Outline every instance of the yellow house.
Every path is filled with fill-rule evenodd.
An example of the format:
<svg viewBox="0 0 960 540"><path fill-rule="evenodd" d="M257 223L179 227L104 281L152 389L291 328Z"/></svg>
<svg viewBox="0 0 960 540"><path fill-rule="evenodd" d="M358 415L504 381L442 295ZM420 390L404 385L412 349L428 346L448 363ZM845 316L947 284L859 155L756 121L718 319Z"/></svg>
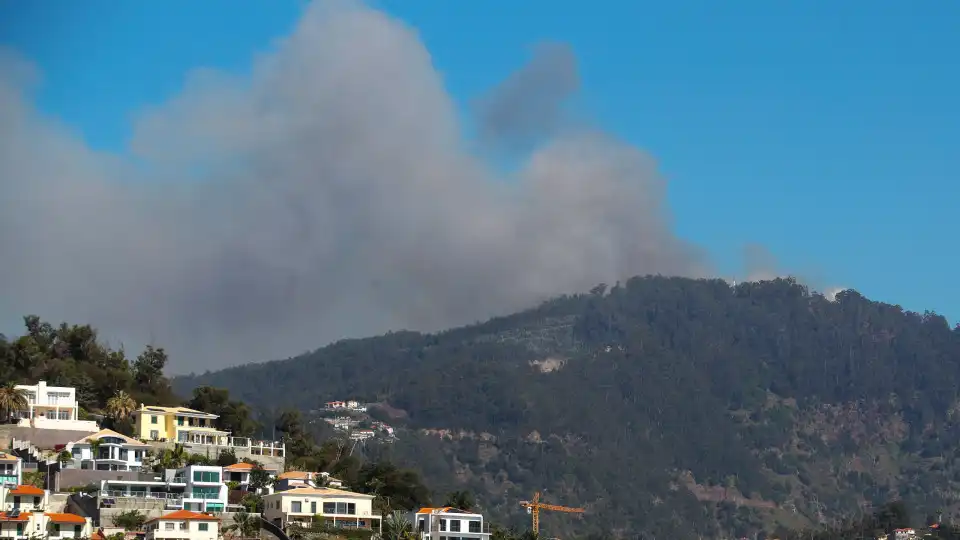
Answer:
<svg viewBox="0 0 960 540"><path fill-rule="evenodd" d="M133 414L135 428L137 436L143 440L212 445L227 445L230 433L215 428L216 415L184 407L166 407L141 405Z"/></svg>

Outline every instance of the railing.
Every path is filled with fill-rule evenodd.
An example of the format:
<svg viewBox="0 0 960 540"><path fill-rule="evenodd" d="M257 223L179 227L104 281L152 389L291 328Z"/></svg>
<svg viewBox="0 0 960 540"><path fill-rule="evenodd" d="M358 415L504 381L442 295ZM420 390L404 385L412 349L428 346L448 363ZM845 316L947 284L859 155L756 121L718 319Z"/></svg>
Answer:
<svg viewBox="0 0 960 540"><path fill-rule="evenodd" d="M189 494L185 494L184 498L193 499L212 500L216 500L220 498L219 494L207 493L198 493L194 492Z"/></svg>
<svg viewBox="0 0 960 540"><path fill-rule="evenodd" d="M441 531L439 520L434 519L431 524L429 532L441 532L445 534L450 534L454 536L461 534L491 534L491 529L488 523L482 523L479 529L471 529L468 524L465 529L461 522L461 530L457 531L450 530L450 521L448 520L445 528ZM427 532L422 530L419 532Z"/></svg>
<svg viewBox="0 0 960 540"><path fill-rule="evenodd" d="M180 501L184 498L183 494L177 493L151 492L135 490L128 491L120 490L100 490L100 497L117 498L137 498Z"/></svg>

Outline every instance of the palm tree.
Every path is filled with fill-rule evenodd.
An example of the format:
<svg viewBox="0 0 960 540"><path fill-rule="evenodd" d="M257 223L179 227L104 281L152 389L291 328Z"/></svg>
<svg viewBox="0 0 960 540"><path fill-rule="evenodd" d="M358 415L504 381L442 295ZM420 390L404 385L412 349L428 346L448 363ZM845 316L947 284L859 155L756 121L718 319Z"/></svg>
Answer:
<svg viewBox="0 0 960 540"><path fill-rule="evenodd" d="M234 533L234 535L244 538L250 538L258 536L260 527L259 518L249 513L245 510L241 510L234 515L232 524L227 526L223 529L225 533Z"/></svg>
<svg viewBox="0 0 960 540"><path fill-rule="evenodd" d="M413 528L412 524L402 512L397 511L390 514L383 520L382 527L382 531L381 535L384 540L408 540L413 537Z"/></svg>
<svg viewBox="0 0 960 540"><path fill-rule="evenodd" d="M136 402L129 394L122 390L118 390L116 394L107 401L106 408L106 413L115 419L121 421L127 419L136 409Z"/></svg>
<svg viewBox="0 0 960 540"><path fill-rule="evenodd" d="M96 470L96 463L99 456L99 451L101 447L102 443L98 437L93 439L88 439L88 443L90 444L91 453L91 457L93 461L92 469Z"/></svg>
<svg viewBox="0 0 960 540"><path fill-rule="evenodd" d="M0 411L3 411L5 418L8 422L14 412L20 411L28 409L29 405L25 391L16 388L15 383L11 381L6 383L0 387Z"/></svg>
<svg viewBox="0 0 960 540"><path fill-rule="evenodd" d="M187 453L185 447L179 443L175 443L173 448L164 451L161 460L162 467L165 469L178 469L184 466L187 460Z"/></svg>
<svg viewBox="0 0 960 540"><path fill-rule="evenodd" d="M473 509L475 505L473 497L469 492L463 491L454 491L448 495L445 505L456 509L469 512Z"/></svg>

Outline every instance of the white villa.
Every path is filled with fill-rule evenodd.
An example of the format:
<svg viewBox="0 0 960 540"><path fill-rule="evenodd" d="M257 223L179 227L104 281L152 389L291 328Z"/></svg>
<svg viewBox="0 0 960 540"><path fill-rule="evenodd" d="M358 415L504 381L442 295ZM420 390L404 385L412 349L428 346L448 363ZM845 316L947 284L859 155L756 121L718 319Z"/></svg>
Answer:
<svg viewBox="0 0 960 540"><path fill-rule="evenodd" d="M0 487L0 502L2 502L2 507L0 510L8 511L32 512L37 511L41 512L46 508L48 500L48 492L42 489L29 485L17 485Z"/></svg>
<svg viewBox="0 0 960 540"><path fill-rule="evenodd" d="M300 487L285 491L279 491L264 497L264 517L283 529L292 523L307 524L321 518L334 527L350 527L381 531L382 516L375 514L373 510L373 500L375 496L328 488Z"/></svg>
<svg viewBox="0 0 960 540"><path fill-rule="evenodd" d="M66 451L72 453L73 459L68 468L101 470L110 471L135 471L141 468L143 459L150 446L137 440L108 429L104 429L66 445Z"/></svg>
<svg viewBox="0 0 960 540"><path fill-rule="evenodd" d="M48 386L46 381L40 381L35 385L17 385L16 388L24 393L27 399L28 409L14 412L14 416L20 418L19 425L44 429L72 430L94 432L99 429L95 421L78 420L79 408L76 398L76 390L72 387L66 387Z"/></svg>
<svg viewBox="0 0 960 540"><path fill-rule="evenodd" d="M16 456L0 451L0 487L6 486L13 487L22 483L22 461ZM0 537L4 536L0 533Z"/></svg>
<svg viewBox="0 0 960 540"><path fill-rule="evenodd" d="M447 540L489 540L490 534L489 526L485 525L481 514L449 507L442 507L438 508L422 508L415 513L412 521L421 540L439 540L443 538Z"/></svg>
<svg viewBox="0 0 960 540"><path fill-rule="evenodd" d="M101 480L100 497L105 500L112 499L158 499L165 500L167 509L181 509L199 512L223 512L227 506L228 490L223 480L223 469L218 466L209 466L191 465L178 470L168 469L163 476L157 476L153 481L135 480Z"/></svg>
<svg viewBox="0 0 960 540"><path fill-rule="evenodd" d="M92 533L92 525L90 519L78 515L66 513L52 513L21 511L0 512L0 538L20 539L33 538L63 539L72 538L89 538Z"/></svg>
<svg viewBox="0 0 960 540"><path fill-rule="evenodd" d="M145 540L163 539L167 540L218 540L220 528L220 522L219 518L206 514L187 510L180 510L149 520L145 522Z"/></svg>

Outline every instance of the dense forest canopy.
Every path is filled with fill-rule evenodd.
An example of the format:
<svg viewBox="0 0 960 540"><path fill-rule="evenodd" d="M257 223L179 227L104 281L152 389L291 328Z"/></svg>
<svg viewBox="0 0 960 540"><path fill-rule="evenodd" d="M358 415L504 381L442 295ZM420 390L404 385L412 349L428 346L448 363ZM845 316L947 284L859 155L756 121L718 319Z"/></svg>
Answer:
<svg viewBox="0 0 960 540"><path fill-rule="evenodd" d="M380 509L407 509L458 494L453 500L474 503L495 521L523 530L530 521L518 504L540 489L549 503L586 507L585 515L544 514L542 526L548 534L607 536L668 535L680 538L729 535L847 534L846 520L897 498L924 515L935 511L946 523L960 515L960 364L960 332L939 315L911 313L846 290L830 300L786 279L730 285L723 281L648 277L549 301L532 310L436 334L397 332L374 338L338 342L300 357L168 380L163 373L167 355L161 347L148 347L133 360L103 344L91 326L51 325L34 316L25 317L24 335L0 339L0 380L9 384L41 381L75 387L84 412L104 414L107 425L129 433L122 419L133 403L181 404L219 414L221 425L237 434L275 434L287 442L289 467L330 472L358 491L376 494ZM324 401L353 398L370 404L371 415L396 427L400 437L392 444L369 443L357 449L318 418Z"/></svg>
<svg viewBox="0 0 960 540"><path fill-rule="evenodd" d="M776 527L814 527L899 497L920 509L941 508L949 514L958 510L960 426L954 412L960 409L960 332L936 313L919 314L870 300L850 289L829 300L788 279L730 285L722 280L640 277L609 287L602 284L589 293L557 298L526 312L436 334L398 332L375 338L342 341L294 359L249 365L174 380L181 391L204 385L223 387L258 411L287 407L310 412L329 400L355 398L377 405L375 414L404 430L396 444L368 448L368 454L416 465L433 489L474 491L480 506L519 525L528 519L516 503L540 489L551 502L588 508L583 518L551 514L543 523L557 532L641 531L689 538L726 533L745 535Z"/></svg>

